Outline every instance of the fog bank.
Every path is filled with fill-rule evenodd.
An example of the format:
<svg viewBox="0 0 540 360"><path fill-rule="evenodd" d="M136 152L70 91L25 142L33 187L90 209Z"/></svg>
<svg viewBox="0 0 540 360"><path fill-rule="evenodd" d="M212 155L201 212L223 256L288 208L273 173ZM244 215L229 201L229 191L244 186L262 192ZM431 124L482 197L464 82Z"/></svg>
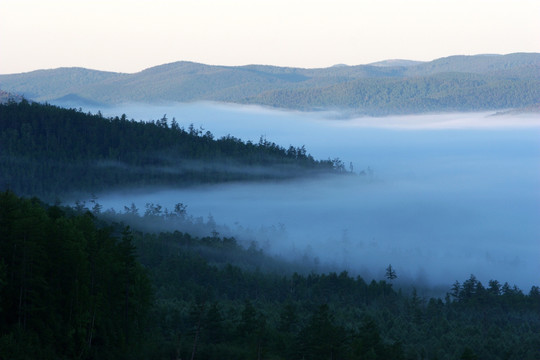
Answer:
<svg viewBox="0 0 540 360"><path fill-rule="evenodd" d="M290 113L254 107L243 107L208 104L187 105L151 107L135 105L103 111L104 115L118 115L125 113L131 118L147 120L160 118L165 114L185 127L192 123L212 132L217 137L229 134L247 140L257 141L261 135L283 147L304 145L315 158L340 158L357 172L370 168L373 176L349 176L310 180L254 184L232 184L184 189L167 189L117 194L99 194L99 201L106 209L112 207L120 210L133 202L142 210L146 203L158 203L171 210L178 201L187 205L188 214L205 217L211 214L216 223L235 229L280 228L265 239L259 237L260 246L270 253L296 258L306 255L354 272L368 271L381 279L385 268L390 263L401 277L426 281L434 285L447 285L475 274L485 285L490 278L516 285L525 290L540 283L540 135L539 115L507 116L489 116L485 113L431 115L377 118L341 119L334 113Z"/></svg>

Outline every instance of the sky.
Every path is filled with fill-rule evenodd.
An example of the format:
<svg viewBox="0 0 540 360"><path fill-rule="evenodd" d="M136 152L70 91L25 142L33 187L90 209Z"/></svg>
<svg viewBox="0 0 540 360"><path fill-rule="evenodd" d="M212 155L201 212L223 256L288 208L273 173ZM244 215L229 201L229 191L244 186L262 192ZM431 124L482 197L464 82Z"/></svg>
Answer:
<svg viewBox="0 0 540 360"><path fill-rule="evenodd" d="M157 65L182 60L217 65L235 65L258 64L312 68L326 67L338 64L358 65L389 59L405 59L427 61L451 55L471 55L489 53L540 52L540 0L331 0L106 0L1 0L0 5L0 75L43 69L77 66L100 70L132 73Z"/></svg>
<svg viewBox="0 0 540 360"><path fill-rule="evenodd" d="M455 280L462 282L474 274L485 285L491 279L516 285L527 292L533 284L538 285L540 270L540 224L537 219L540 212L540 119L535 115L492 116L488 113L466 113L396 116L374 119L364 118L330 119L323 113L307 113L280 111L251 106L223 105L195 103L164 106L126 105L105 109L105 116L125 113L137 119L155 119L165 114L185 128L190 124L211 131L217 138L230 134L256 143L261 135L285 148L304 145L315 159L341 158L348 169L351 161L356 172L366 171L370 175L333 178L315 177L296 181L216 184L189 188L133 189L95 194L104 209L114 208L120 211L133 203L141 210L150 202L172 210L178 202L185 204L189 215L206 219L211 215L218 226L215 230L225 236L235 236L244 245L256 240L266 253L280 255L292 260L319 258L322 264L335 265L335 271L359 272L367 279L383 279L385 267L392 263L401 280L425 281L445 287L442 297ZM197 235L193 227L175 228ZM210 235L211 227L200 235Z"/></svg>

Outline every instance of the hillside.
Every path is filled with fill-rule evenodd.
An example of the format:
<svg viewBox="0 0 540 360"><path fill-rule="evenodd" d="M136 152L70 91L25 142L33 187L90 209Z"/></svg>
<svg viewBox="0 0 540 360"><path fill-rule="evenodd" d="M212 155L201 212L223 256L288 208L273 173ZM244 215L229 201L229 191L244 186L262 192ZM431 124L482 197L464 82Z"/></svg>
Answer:
<svg viewBox="0 0 540 360"><path fill-rule="evenodd" d="M46 205L38 200L20 198L9 192L0 192L0 292L0 353L3 359L131 359L135 360L196 359L388 359L403 360L426 359L469 359L518 360L539 358L540 340L538 336L540 296L539 287L533 286L527 294L515 286L493 280L484 285L474 276L452 285L445 299L421 297L416 290L395 289L393 282L398 275L388 264L386 280L366 279L346 273L293 273L285 262L269 257L254 246L244 249L233 238L221 237L216 233L202 238L179 232L145 233L122 225L101 220L99 211ZM184 213L160 215L147 213L143 217L150 221L168 221ZM261 271L260 264L276 267L277 271ZM127 212L123 216L143 220L137 213Z"/></svg>
<svg viewBox="0 0 540 360"><path fill-rule="evenodd" d="M126 116L109 118L37 103L23 101L0 105L0 187L0 191L9 189L21 195L42 197L49 201L73 191L79 191L87 194L103 190L140 186L176 186L246 180L271 180L310 175L321 172L331 172L342 169L338 160L317 161L307 154L305 148L290 146L286 149L263 138L256 144L230 136L217 139L208 131L204 132L191 126L187 129L180 128L174 119L170 122L164 117L154 122L147 123L128 120Z"/></svg>
<svg viewBox="0 0 540 360"><path fill-rule="evenodd" d="M23 99L20 95L16 95L2 90L0 90L0 104L6 103L11 100L12 101L16 101L18 102L22 100Z"/></svg>
<svg viewBox="0 0 540 360"><path fill-rule="evenodd" d="M64 68L9 75L0 75L0 89L34 100L50 102L64 106L111 105L128 102L152 103L173 101L177 102L214 101L248 104L257 104L289 109L314 110L325 108L345 108L354 112L374 114L405 113L419 113L429 111L452 111L493 110L528 107L540 101L540 53L516 53L507 55L452 56L428 62L415 62L403 60L385 61L368 65L348 66L344 65L318 69L307 69L258 65L236 66L214 66L182 61L153 67L134 74L113 73L77 68Z"/></svg>

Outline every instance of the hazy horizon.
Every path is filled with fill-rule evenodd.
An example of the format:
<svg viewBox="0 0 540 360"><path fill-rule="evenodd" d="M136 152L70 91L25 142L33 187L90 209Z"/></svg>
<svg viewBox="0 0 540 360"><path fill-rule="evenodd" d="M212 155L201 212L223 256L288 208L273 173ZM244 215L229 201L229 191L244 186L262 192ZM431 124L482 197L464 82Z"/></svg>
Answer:
<svg viewBox="0 0 540 360"><path fill-rule="evenodd" d="M63 67L81 67L106 71L133 73L157 65L181 60L228 66L251 64L313 68L321 68L339 64L357 65L392 59L427 61L452 55L501 54L520 52L540 52L537 35L540 31L540 2L527 0L505 1L460 0L449 2L418 0L404 2L397 0L372 1L364 0L357 1L341 0L329 2L296 0L260 1L239 0L223 1L211 0L199 1L191 0L183 1L157 0L152 2L119 0L111 2L51 0L46 2L34 0L5 0L0 3L0 45L3 51L0 75Z"/></svg>
<svg viewBox="0 0 540 360"><path fill-rule="evenodd" d="M0 71L0 75L12 75L44 70L53 70L67 68L76 68L106 72L114 72L124 74L134 74L153 68L166 65L184 62L187 63L192 63L210 66L234 67L253 66L269 66L281 68L320 69L325 68L329 68L337 66L357 66L370 65L380 63L396 61L407 61L422 63L455 56L492 56L501 55L501 56L519 53L526 53L533 54L540 53L540 51L515 51L517 52L505 53L471 53L467 54L457 53L450 53L437 57L420 60L409 58L382 58L374 61L363 63L337 63L324 66L294 66L286 64L276 65L278 64L258 63L238 63L234 64L216 63L207 63L199 61L194 61L181 58L160 63L148 64L146 67L131 71L117 71L109 69L86 67L78 65L66 66L59 66L40 68L36 68L14 73L6 73ZM384 66L392 66L390 65L381 65Z"/></svg>

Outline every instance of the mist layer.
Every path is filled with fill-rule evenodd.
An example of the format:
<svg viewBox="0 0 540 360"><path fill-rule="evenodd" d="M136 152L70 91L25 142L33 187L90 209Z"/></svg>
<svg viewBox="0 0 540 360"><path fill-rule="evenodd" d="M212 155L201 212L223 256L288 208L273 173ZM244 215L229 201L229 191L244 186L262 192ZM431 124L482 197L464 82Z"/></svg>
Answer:
<svg viewBox="0 0 540 360"><path fill-rule="evenodd" d="M534 115L515 117L486 116L489 114L452 114L411 117L340 119L333 113L307 114L270 111L266 109L197 104L178 106L149 107L135 106L111 110L124 112L135 119L159 118L165 113L186 127L192 123L221 137L228 134L255 141L262 135L282 146L304 146L316 158L341 158L357 175L287 182L251 184L234 184L185 189L168 189L99 195L104 208L120 208L133 202L141 209L147 203L158 203L171 209L178 201L187 205L189 214L205 217L212 216L216 223L245 235L248 228L265 251L293 259L307 257L314 259L314 267L323 263L347 270L382 278L385 267L391 263L401 278L438 285L465 279L474 274L483 282L493 279L514 284L525 289L539 282L540 266L540 122Z"/></svg>

